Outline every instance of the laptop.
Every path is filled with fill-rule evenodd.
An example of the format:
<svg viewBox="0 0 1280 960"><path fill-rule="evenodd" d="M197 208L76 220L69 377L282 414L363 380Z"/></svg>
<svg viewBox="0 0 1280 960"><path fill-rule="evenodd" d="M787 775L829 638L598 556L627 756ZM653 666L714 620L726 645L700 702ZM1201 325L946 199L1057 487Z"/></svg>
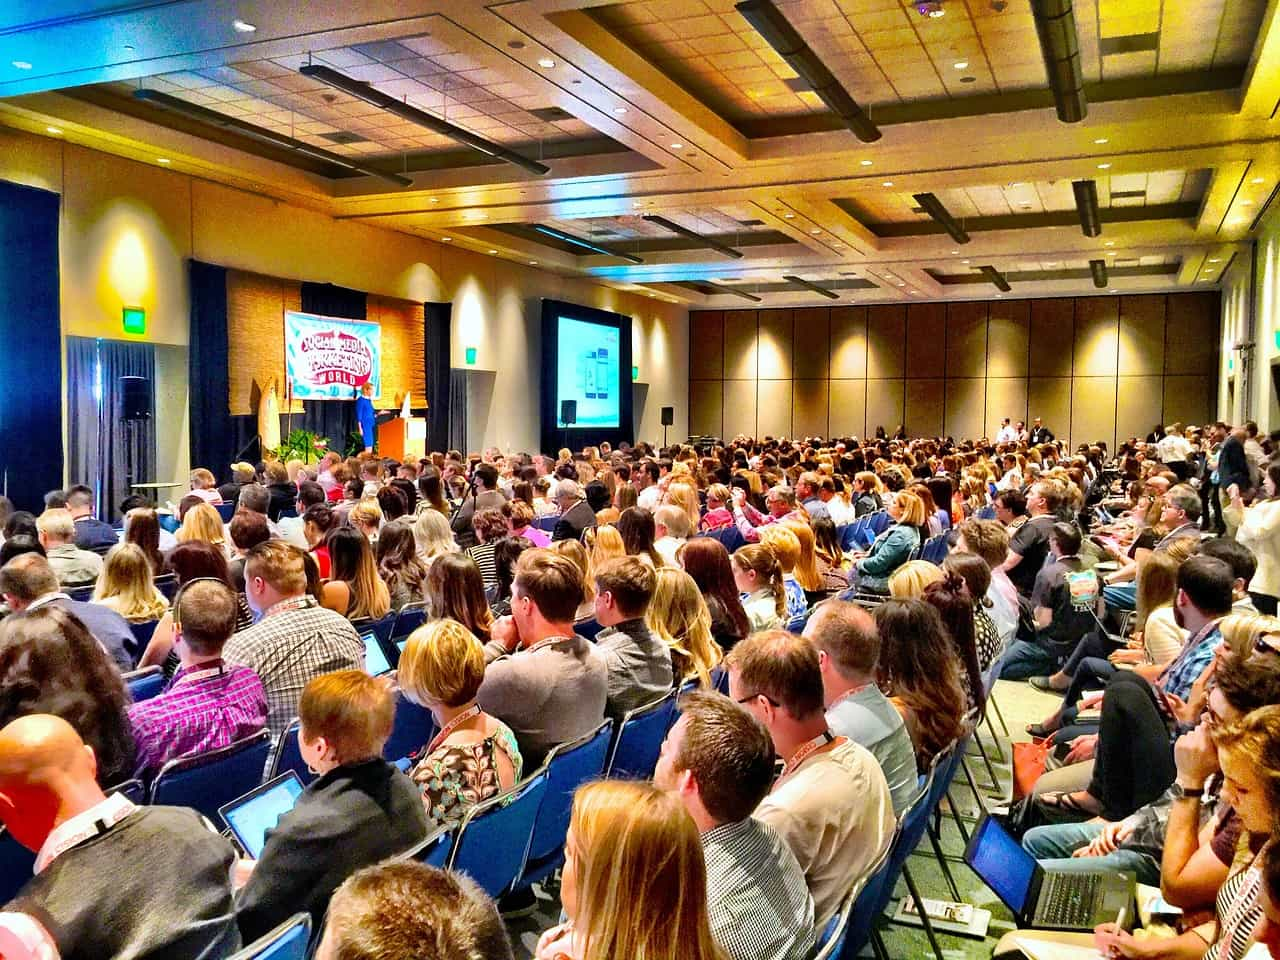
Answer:
<svg viewBox="0 0 1280 960"><path fill-rule="evenodd" d="M1090 931L1102 923L1114 923L1124 909L1124 928L1132 930L1136 912L1134 908L1135 876L1130 873L1101 869L1091 873L1057 872L1043 868L997 820L987 815L977 826L965 851L964 861L996 894L1012 913L1018 926L1053 930Z"/></svg>
<svg viewBox="0 0 1280 960"><path fill-rule="evenodd" d="M265 844L267 831L275 827L281 817L293 808L304 786L295 772L288 771L218 809L219 815L238 844L251 859L258 859Z"/></svg>
<svg viewBox="0 0 1280 960"><path fill-rule="evenodd" d="M375 632L370 631L360 634L365 646L365 660L366 672L375 677L389 672L392 668L385 651Z"/></svg>

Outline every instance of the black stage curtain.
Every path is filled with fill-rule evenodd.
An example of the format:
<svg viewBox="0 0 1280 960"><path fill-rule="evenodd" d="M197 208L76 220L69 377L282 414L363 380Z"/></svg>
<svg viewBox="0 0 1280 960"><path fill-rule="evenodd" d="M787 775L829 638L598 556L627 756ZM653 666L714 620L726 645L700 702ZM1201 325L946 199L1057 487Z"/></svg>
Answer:
<svg viewBox="0 0 1280 960"><path fill-rule="evenodd" d="M444 451L450 447L450 408L451 302L426 302L424 306L424 360L428 402L427 445L429 451Z"/></svg>
<svg viewBox="0 0 1280 960"><path fill-rule="evenodd" d="M192 467L208 467L220 480L229 479L229 468L240 448L256 434L256 423L246 437L240 436L247 424L235 423L229 412L229 346L228 342L226 268L193 260L189 267L190 304L189 357L190 462ZM254 418L236 417L234 421L248 421Z"/></svg>
<svg viewBox="0 0 1280 960"><path fill-rule="evenodd" d="M62 437L60 289L58 241L59 195L51 192L0 181L0 344L0 493L7 493L18 508L38 513L43 509L43 493L63 486L64 455Z"/></svg>

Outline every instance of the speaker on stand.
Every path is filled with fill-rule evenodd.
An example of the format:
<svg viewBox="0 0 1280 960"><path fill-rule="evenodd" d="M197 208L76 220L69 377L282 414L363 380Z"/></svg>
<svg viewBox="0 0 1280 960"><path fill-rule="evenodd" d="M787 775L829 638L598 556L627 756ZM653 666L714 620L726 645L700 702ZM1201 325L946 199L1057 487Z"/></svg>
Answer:
<svg viewBox="0 0 1280 960"><path fill-rule="evenodd" d="M566 428L563 432L563 445L567 448L567 441L568 427L576 424L577 400L562 400L560 410L560 421Z"/></svg>
<svg viewBox="0 0 1280 960"><path fill-rule="evenodd" d="M661 424L664 429L664 434L663 447L667 447L667 430L674 422L674 408L669 406L661 407Z"/></svg>
<svg viewBox="0 0 1280 960"><path fill-rule="evenodd" d="M126 486L127 493L132 493L135 479L137 448L137 429L139 424L152 418L151 399L151 383L147 378L136 376L121 376L119 380L121 395L121 421L124 427Z"/></svg>

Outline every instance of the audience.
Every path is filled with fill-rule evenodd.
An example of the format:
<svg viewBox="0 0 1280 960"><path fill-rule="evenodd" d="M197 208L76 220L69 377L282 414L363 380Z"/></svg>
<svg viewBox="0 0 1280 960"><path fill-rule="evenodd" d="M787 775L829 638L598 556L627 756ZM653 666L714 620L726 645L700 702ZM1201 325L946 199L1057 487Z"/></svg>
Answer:
<svg viewBox="0 0 1280 960"><path fill-rule="evenodd" d="M433 618L454 620L464 626L483 644L489 641L493 622L477 565L465 554L455 554L442 557L432 564L428 575L426 592L427 606Z"/></svg>
<svg viewBox="0 0 1280 960"><path fill-rule="evenodd" d="M215 509L206 502L200 502L187 509L175 536L178 544L196 541L209 543L218 548L228 558L230 555L222 519Z"/></svg>
<svg viewBox="0 0 1280 960"><path fill-rule="evenodd" d="M778 522L762 528L760 532L760 544L771 550L777 559L781 572L785 603L785 620L788 625L802 621L808 606L805 590L796 577L796 568L801 556L800 541L786 522Z"/></svg>
<svg viewBox="0 0 1280 960"><path fill-rule="evenodd" d="M585 499L577 481L568 478L556 481L551 496L559 509L559 517L552 531L551 541L559 541L568 539L579 540L584 530L595 525L595 512Z"/></svg>
<svg viewBox="0 0 1280 960"><path fill-rule="evenodd" d="M383 683L360 670L338 670L308 681L298 703L299 747L307 766L318 775L268 834L259 860L238 863L237 876L246 879L236 898L237 922L245 942L255 940L300 910L310 912L314 928L319 929L333 892L355 871L407 850L427 835L429 825L416 786L402 771L382 758L383 747L391 734L395 712L394 695Z"/></svg>
<svg viewBox="0 0 1280 960"><path fill-rule="evenodd" d="M46 509L36 521L39 540L60 584L66 587L92 585L102 572L103 558L99 554L77 547L75 543L76 529L71 513L65 508Z"/></svg>
<svg viewBox="0 0 1280 960"><path fill-rule="evenodd" d="M760 632L780 628L787 617L787 600L781 567L776 554L768 545L756 543L740 547L732 556L732 571L735 583L741 595L741 602L748 619L751 632Z"/></svg>
<svg viewBox="0 0 1280 960"><path fill-rule="evenodd" d="M654 514L655 536L654 548L667 566L676 566L676 551L683 545L690 535L690 526L688 516L684 509L673 504L665 504L658 507Z"/></svg>
<svg viewBox="0 0 1280 960"><path fill-rule="evenodd" d="M657 570L653 595L645 616L645 622L651 633L669 648L676 686L693 681L706 690L712 686L710 672L722 661L723 653L713 637L711 615L696 583L690 575L677 568L665 567Z"/></svg>
<svg viewBox="0 0 1280 960"><path fill-rule="evenodd" d="M429 567L436 558L446 554L458 552L459 548L453 537L446 514L433 509L419 513L414 522L414 533L418 554L423 563Z"/></svg>
<svg viewBox="0 0 1280 960"><path fill-rule="evenodd" d="M894 523L877 536L866 554L857 554L849 574L849 585L856 592L884 595L888 593L888 577L910 558L921 544L921 530L926 520L923 503L918 496L904 491L889 500L887 510Z"/></svg>
<svg viewBox="0 0 1280 960"><path fill-rule="evenodd" d="M784 763L783 772L754 814L783 838L799 862L814 900L816 927L821 928L841 904L853 881L864 875L892 839L896 823L886 779L873 755L864 746L829 731L824 710L824 689L817 651L807 639L777 630L754 634L733 648L726 660L731 698L749 710L768 729L778 756Z"/></svg>
<svg viewBox="0 0 1280 960"><path fill-rule="evenodd" d="M555 541L549 548L558 554L567 558L578 567L583 579L583 595L574 619L576 623L590 622L598 630L599 624L594 621L595 607L595 588L592 573L594 566L591 558L583 544L576 540Z"/></svg>
<svg viewBox="0 0 1280 960"><path fill-rule="evenodd" d="M406 519L398 519L384 526L375 551L379 574L389 591L390 609L398 612L405 604L423 602L426 598L427 567L418 557L415 538L412 526Z"/></svg>
<svg viewBox="0 0 1280 960"><path fill-rule="evenodd" d="M723 651L727 651L751 632L751 625L739 594L732 562L727 550L720 542L706 537L688 541L678 552L677 559L684 570L691 576L706 602L711 619L712 637Z"/></svg>
<svg viewBox="0 0 1280 960"><path fill-rule="evenodd" d="M177 545L176 537L160 528L156 511L149 507L136 507L125 512L123 523L123 535L121 542L134 544L141 548L151 565L153 576L159 576L169 571L164 554Z"/></svg>
<svg viewBox="0 0 1280 960"><path fill-rule="evenodd" d="M131 543L119 543L106 553L103 570L93 592L92 601L113 610L131 623L140 623L158 620L168 608L168 601L154 584L152 567L141 548Z"/></svg>
<svg viewBox="0 0 1280 960"><path fill-rule="evenodd" d="M234 515L228 525L228 531L232 545L232 556L228 564L228 569L233 584L238 592L244 592L244 559L249 550L261 543L271 539L271 533L266 516L248 511L240 511ZM294 544L304 549L309 549L309 542L304 538L302 543Z"/></svg>
<svg viewBox="0 0 1280 960"><path fill-rule="evenodd" d="M109 549L117 543L117 534L110 524L94 517L95 500L92 488L84 485L74 485L67 490L67 509L73 520L75 531L74 543L79 548L104 555Z"/></svg>
<svg viewBox="0 0 1280 960"><path fill-rule="evenodd" d="M387 615L391 608L391 598L387 585L379 576L373 548L363 534L351 526L341 526L331 531L327 539L330 561L330 576L323 586L323 606L352 620L367 619L376 621Z"/></svg>
<svg viewBox="0 0 1280 960"><path fill-rule="evenodd" d="M619 720L626 712L653 701L670 691L673 685L672 657L669 648L647 626L645 619L656 584L654 568L635 557L625 557L609 561L594 571L595 588L595 619L603 628L595 639L597 649L604 655L608 688L606 712Z"/></svg>
<svg viewBox="0 0 1280 960"><path fill-rule="evenodd" d="M465 551L479 569L481 574L483 589L488 590L496 585L496 573L494 559L495 542L509 534L507 519L501 510L487 508L476 512L473 519L473 528L477 543Z"/></svg>

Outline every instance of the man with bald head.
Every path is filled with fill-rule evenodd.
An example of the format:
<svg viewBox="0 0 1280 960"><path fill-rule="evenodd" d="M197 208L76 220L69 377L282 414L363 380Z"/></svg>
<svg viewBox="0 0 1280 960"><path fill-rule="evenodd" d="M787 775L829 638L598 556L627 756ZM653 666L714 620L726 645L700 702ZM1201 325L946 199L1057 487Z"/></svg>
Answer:
<svg viewBox="0 0 1280 960"><path fill-rule="evenodd" d="M827 723L831 732L861 744L869 750L879 763L888 784L895 814L901 814L916 791L917 775L914 749L902 716L879 689L876 680L880 643L875 622L865 609L854 603L833 599L821 604L807 622L803 634L817 648L823 684Z"/></svg>
<svg viewBox="0 0 1280 960"><path fill-rule="evenodd" d="M238 948L240 940L234 916L230 874L235 858L233 849L194 810L162 806L138 807L121 794L106 796L96 782L96 757L70 725L58 717L37 714L17 719L0 730L0 819L18 842L36 853L35 875L0 914L0 942L17 939L30 946L29 956L81 960L127 957L137 960L214 960Z"/></svg>

